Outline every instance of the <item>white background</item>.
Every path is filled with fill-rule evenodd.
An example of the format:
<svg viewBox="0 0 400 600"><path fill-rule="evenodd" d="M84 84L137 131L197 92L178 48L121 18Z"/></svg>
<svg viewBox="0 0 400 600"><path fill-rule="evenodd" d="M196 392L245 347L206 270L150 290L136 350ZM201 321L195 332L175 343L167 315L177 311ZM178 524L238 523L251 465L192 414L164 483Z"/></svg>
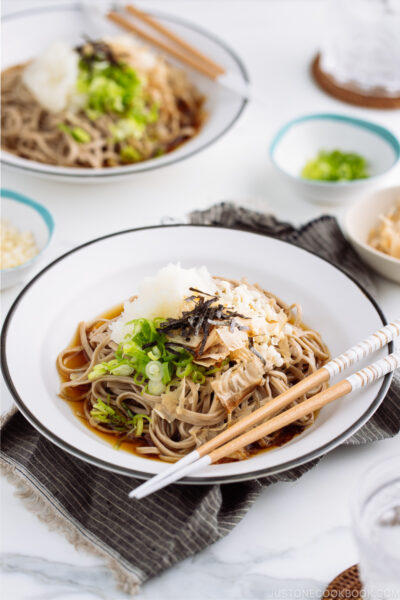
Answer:
<svg viewBox="0 0 400 600"><path fill-rule="evenodd" d="M165 217L181 218L193 208L204 208L215 202L228 199L267 212L272 212L279 218L298 224L325 212L340 215L341 209L321 209L295 196L272 169L267 156L268 145L277 129L289 119L310 112L329 111L370 119L390 128L400 136L400 111L373 111L345 105L330 98L314 86L309 74L309 65L318 48L323 32L324 0L149 0L140 2L141 7L163 10L195 22L211 31L231 45L245 62L254 86L267 91L266 103L251 104L231 131L207 151L169 168L137 175L130 181L92 186L54 183L4 170L2 185L32 197L45 205L52 213L57 224L53 244L38 267L75 245L95 237L122 229L157 223ZM229 536L205 551L145 585L138 599L155 600L180 600L224 599L257 600L267 598L314 598L321 594L326 584L343 569L357 561L357 552L351 536L349 502L362 471L384 456L400 452L398 438L363 447L337 449L300 480L292 484L280 483L264 491L248 514ZM57 533L51 532L15 498L11 484L2 483L2 580L4 597L12 600L117 599L127 597L116 590L112 579L100 560L76 551ZM379 301L388 319L398 316L400 304L400 287L376 276ZM5 13L39 5L57 3L37 0L5 0L2 7ZM2 319L21 287L2 293ZM3 411L11 405L11 399L3 384ZM398 168L385 183L399 184L400 172Z"/></svg>

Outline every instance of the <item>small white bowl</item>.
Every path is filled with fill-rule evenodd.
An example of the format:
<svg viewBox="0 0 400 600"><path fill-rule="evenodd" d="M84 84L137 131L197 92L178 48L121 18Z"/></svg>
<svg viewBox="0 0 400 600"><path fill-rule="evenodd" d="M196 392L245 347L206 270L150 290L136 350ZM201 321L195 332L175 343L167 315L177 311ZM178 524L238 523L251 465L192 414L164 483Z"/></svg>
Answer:
<svg viewBox="0 0 400 600"><path fill-rule="evenodd" d="M273 164L303 197L319 204L336 204L358 196L377 187L381 180L398 162L400 155L400 145L396 136L384 127L371 122L337 114L312 114L292 120L281 128L272 141L270 148L270 157ZM370 178L349 181L329 182L304 179L300 174L307 161L314 158L321 150L332 151L336 149L346 152L354 152L365 157L369 166Z"/></svg>
<svg viewBox="0 0 400 600"><path fill-rule="evenodd" d="M346 236L362 259L367 264L378 273L400 284L400 260L372 248L367 242L370 231L378 224L379 215L383 214L387 214L390 209L400 198L400 186L395 186L380 190L366 198L364 198L351 206L346 213L343 219L343 228Z"/></svg>
<svg viewBox="0 0 400 600"><path fill-rule="evenodd" d="M28 231L32 233L34 237L39 250L38 254L28 261L18 266L0 270L1 287L2 290L10 287L22 281L26 276L43 253L49 244L54 230L54 221L50 213L45 207L34 201L20 194L10 190L1 189L2 219L10 222L10 225L15 227L22 232Z"/></svg>

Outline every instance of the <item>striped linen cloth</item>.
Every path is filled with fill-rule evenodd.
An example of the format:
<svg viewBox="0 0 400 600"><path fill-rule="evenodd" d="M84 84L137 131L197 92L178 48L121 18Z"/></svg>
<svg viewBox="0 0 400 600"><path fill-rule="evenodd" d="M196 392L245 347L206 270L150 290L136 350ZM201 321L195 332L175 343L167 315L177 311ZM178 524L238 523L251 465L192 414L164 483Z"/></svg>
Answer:
<svg viewBox="0 0 400 600"><path fill-rule="evenodd" d="M142 583L182 560L200 551L227 534L244 516L254 502L261 489L278 481L294 481L316 464L316 460L292 470L262 479L226 485L186 486L175 485L151 495L144 501L128 500L128 492L141 481L111 473L81 461L55 446L35 430L20 413L16 412L6 418L2 427L2 467L33 511L52 528L63 532L74 545L102 556L113 572L121 588L134 596ZM214 206L203 212L196 211L189 216L189 222L224 226L262 233L287 241L312 251L337 264L373 293L374 287L368 271L342 236L335 219L326 215L298 229L286 223L276 221L273 217L224 203ZM394 436L400 429L400 378L395 378L387 396L378 410L366 425L347 441L348 445L361 444Z"/></svg>

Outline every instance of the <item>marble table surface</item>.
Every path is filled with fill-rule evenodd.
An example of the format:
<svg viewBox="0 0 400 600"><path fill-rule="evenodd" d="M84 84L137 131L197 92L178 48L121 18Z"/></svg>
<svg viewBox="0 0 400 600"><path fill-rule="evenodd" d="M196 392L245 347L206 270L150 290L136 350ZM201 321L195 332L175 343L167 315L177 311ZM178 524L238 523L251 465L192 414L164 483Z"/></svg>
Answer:
<svg viewBox="0 0 400 600"><path fill-rule="evenodd" d="M344 105L326 96L313 85L307 68L320 43L323 32L324 0L147 0L140 5L180 15L209 29L230 43L244 60L254 84L268 91L265 103L250 104L232 131L204 153L169 168L139 175L132 180L106 185L69 185L50 182L6 170L2 170L2 185L26 194L45 204L54 215L57 225L54 243L38 266L38 270L55 257L83 241L124 228L158 223L167 217L180 219L189 211L226 198L299 224L326 212L340 216L343 209L314 206L294 196L268 164L266 148L276 129L288 119L308 112L329 111L369 118L400 133L400 112L372 111ZM352 535L349 505L362 471L383 457L400 452L400 436L364 447L339 448L329 454L312 470L295 483L279 483L264 490L243 521L224 539L146 584L137 596L138 600L246 600L319 598L328 582L342 570L357 561L357 551ZM59 534L48 530L13 494L13 487L3 480L1 487L1 580L4 597L13 600L122 600L128 596L117 590L111 575L99 559L77 551ZM400 287L375 276L380 305L389 319L399 315ZM2 7L5 13L48 3L53 4L59 0L5 0ZM2 320L22 286L1 293ZM9 409L12 400L2 380L2 411ZM386 183L399 183L400 172L399 168Z"/></svg>

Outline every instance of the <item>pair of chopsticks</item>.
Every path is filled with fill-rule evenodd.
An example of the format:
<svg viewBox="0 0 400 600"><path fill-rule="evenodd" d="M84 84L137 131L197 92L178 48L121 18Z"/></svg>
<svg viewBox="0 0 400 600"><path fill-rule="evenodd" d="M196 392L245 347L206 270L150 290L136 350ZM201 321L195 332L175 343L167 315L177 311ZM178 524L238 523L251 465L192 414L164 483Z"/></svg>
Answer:
<svg viewBox="0 0 400 600"><path fill-rule="evenodd" d="M400 319L397 319L374 333L328 363L269 402L184 457L174 464L169 466L162 472L130 492L129 497L140 499L178 480L194 471L218 461L225 457L321 408L329 403L369 384L400 367L400 351L395 352L342 380L312 397L279 414L276 414L303 395L319 386L389 343L400 334ZM266 421L255 427L260 421Z"/></svg>
<svg viewBox="0 0 400 600"><path fill-rule="evenodd" d="M137 35L195 69L211 79L217 79L217 77L225 73L225 69L203 54L152 17L146 13L131 5L126 5L125 11L155 30L163 36L165 40L155 36L143 29L137 26L132 20L125 17L119 12L111 11L107 14L108 19L125 29Z"/></svg>
<svg viewBox="0 0 400 600"><path fill-rule="evenodd" d="M221 84L242 96L246 98L250 98L250 87L233 73L228 73L226 69L210 58L205 55L186 41L148 14L131 5L126 5L125 10L129 15L161 35L154 35L147 30L140 27L130 18L127 18L123 13L112 10L107 13L107 18L120 27L138 36L209 78Z"/></svg>

